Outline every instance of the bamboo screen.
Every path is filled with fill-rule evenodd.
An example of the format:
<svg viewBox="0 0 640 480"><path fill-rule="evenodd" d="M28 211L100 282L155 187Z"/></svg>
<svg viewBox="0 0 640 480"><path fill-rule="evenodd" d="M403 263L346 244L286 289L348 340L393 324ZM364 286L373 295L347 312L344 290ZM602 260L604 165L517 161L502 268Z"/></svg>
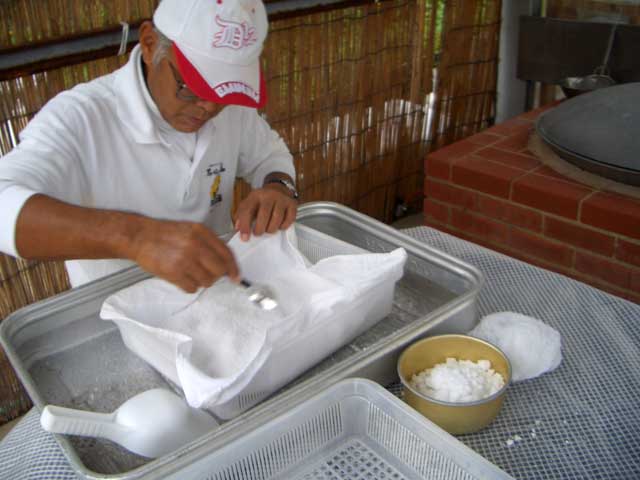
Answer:
<svg viewBox="0 0 640 480"><path fill-rule="evenodd" d="M470 135L486 128L494 123L495 114L501 1L478 1L454 0L448 2L445 14L445 37L439 70L441 76L437 93L438 98L437 113L434 137L434 149Z"/></svg>
<svg viewBox="0 0 640 480"><path fill-rule="evenodd" d="M332 200L345 204L383 221L391 221L397 198L418 200L423 180L422 163L426 147L426 101L432 85L433 48L435 32L435 8L410 0L395 0L380 3L331 11L273 22L264 58L270 95L265 112L269 122L283 137L294 155L297 171L297 182L303 201Z"/></svg>
<svg viewBox="0 0 640 480"><path fill-rule="evenodd" d="M422 204L423 162L429 143L429 124L436 122L438 130L438 145L475 132L492 121L494 106L499 1L390 0L271 20L270 31L262 58L267 80L269 99L264 115L289 145L295 159L298 186L303 201L328 200L343 203L384 221L391 221L397 201L418 205ZM19 45L117 25L120 20L135 22L150 16L156 1L21 0L0 2L0 16L3 20L0 48ZM0 153L7 153L17 142L17 134L48 99L63 90L118 68L127 58L111 57L0 82ZM65 271L60 263L16 261L0 254L0 318L25 305L68 288ZM4 357L0 359L0 424L29 408L29 402ZM436 94L432 96L433 74L440 49L441 76ZM237 190L236 200L246 191L241 185Z"/></svg>

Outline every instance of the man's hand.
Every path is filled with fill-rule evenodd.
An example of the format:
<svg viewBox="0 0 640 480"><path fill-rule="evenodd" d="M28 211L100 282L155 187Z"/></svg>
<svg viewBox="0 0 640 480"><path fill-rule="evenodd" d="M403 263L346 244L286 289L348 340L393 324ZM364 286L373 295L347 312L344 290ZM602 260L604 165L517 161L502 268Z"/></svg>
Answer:
<svg viewBox="0 0 640 480"><path fill-rule="evenodd" d="M239 278L238 268L230 249L209 229L200 223L165 221L148 219L134 239L132 259L144 269L178 286L190 294L202 287L209 287L219 278L226 275L235 280Z"/></svg>
<svg viewBox="0 0 640 480"><path fill-rule="evenodd" d="M236 214L235 227L240 233L242 241L246 241L250 238L251 226L254 221L253 234L258 236L264 233L274 233L280 229L287 229L295 221L298 203L291 195L288 189L282 185L275 183L269 183L262 188L254 190L239 204Z"/></svg>

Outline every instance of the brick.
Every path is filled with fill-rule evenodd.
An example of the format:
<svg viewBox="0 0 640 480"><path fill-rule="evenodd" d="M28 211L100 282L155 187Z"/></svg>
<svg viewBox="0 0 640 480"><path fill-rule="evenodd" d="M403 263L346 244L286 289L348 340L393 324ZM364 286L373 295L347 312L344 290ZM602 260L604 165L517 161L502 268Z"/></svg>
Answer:
<svg viewBox="0 0 640 480"><path fill-rule="evenodd" d="M572 271L566 275L574 279L589 285L602 291L628 300L636 303L640 303L640 293L628 290L618 288L599 279L578 272Z"/></svg>
<svg viewBox="0 0 640 480"><path fill-rule="evenodd" d="M631 292L629 293L625 291L626 292L622 292L621 297L629 301L640 305L640 294L639 294L635 292Z"/></svg>
<svg viewBox="0 0 640 480"><path fill-rule="evenodd" d="M437 150L428 154L429 157L433 157L451 161L465 156L477 150L482 147L465 139L465 140L458 141Z"/></svg>
<svg viewBox="0 0 640 480"><path fill-rule="evenodd" d="M477 151L474 155L515 168L525 171L530 171L538 168L541 164L539 161L533 158L515 153L502 150L492 147L488 147Z"/></svg>
<svg viewBox="0 0 640 480"><path fill-rule="evenodd" d="M473 237L452 227L449 225L444 228L443 231L450 234L467 241L473 241Z"/></svg>
<svg viewBox="0 0 640 480"><path fill-rule="evenodd" d="M544 231L545 235L568 244L600 254L607 256L613 256L615 249L615 237L586 228L578 224L550 217L546 217Z"/></svg>
<svg viewBox="0 0 640 480"><path fill-rule="evenodd" d="M534 121L539 117L542 112L541 109L535 109L520 115L520 118L529 120Z"/></svg>
<svg viewBox="0 0 640 480"><path fill-rule="evenodd" d="M487 133L504 136L510 136L517 133L524 131L528 131L532 130L533 126L533 122L528 119L524 119L516 117L500 124L494 126L484 131Z"/></svg>
<svg viewBox="0 0 640 480"><path fill-rule="evenodd" d="M512 249L512 253L509 253L510 256L535 266L558 273L565 275L569 275L571 271L569 268L560 266L530 255L524 252L516 251Z"/></svg>
<svg viewBox="0 0 640 480"><path fill-rule="evenodd" d="M451 213L451 225L455 228L479 238L489 241L508 245L509 240L509 227L504 224L479 215L457 209L453 209Z"/></svg>
<svg viewBox="0 0 640 480"><path fill-rule="evenodd" d="M441 223L448 224L449 222L449 206L427 198L425 198L424 203L424 214L426 219L432 219Z"/></svg>
<svg viewBox="0 0 640 480"><path fill-rule="evenodd" d="M525 113L517 117L523 119L528 119L533 121L537 119L542 113L556 106L564 100L558 100L560 101L555 101Z"/></svg>
<svg viewBox="0 0 640 480"><path fill-rule="evenodd" d="M467 138L466 140L477 145L486 146L497 142L503 139L504 137L484 132L480 132Z"/></svg>
<svg viewBox="0 0 640 480"><path fill-rule="evenodd" d="M520 152L527 149L528 144L531 132L527 130L523 130L515 133L495 144L493 146L500 149L515 152Z"/></svg>
<svg viewBox="0 0 640 480"><path fill-rule="evenodd" d="M511 247L530 256L564 267L571 267L573 260L573 249L569 247L547 239L538 235L516 228L512 228L511 233Z"/></svg>
<svg viewBox="0 0 640 480"><path fill-rule="evenodd" d="M533 231L538 232L542 232L542 222L543 216L540 212L501 200L483 195L478 195L476 210L486 216Z"/></svg>
<svg viewBox="0 0 640 480"><path fill-rule="evenodd" d="M582 252L577 252L574 266L575 270L599 279L624 289L631 290L631 281L632 271L629 267L602 257Z"/></svg>
<svg viewBox="0 0 640 480"><path fill-rule="evenodd" d="M640 243L636 243L628 241L618 238L615 255L616 258L622 261L636 266L640 266Z"/></svg>
<svg viewBox="0 0 640 480"><path fill-rule="evenodd" d="M581 201L593 192L590 188L575 184L561 181L535 174L529 173L515 182L513 186L512 200L519 203L547 212L555 214L572 219L577 219L579 205Z"/></svg>
<svg viewBox="0 0 640 480"><path fill-rule="evenodd" d="M631 275L631 283L630 290L638 295L638 298L640 298L640 271L633 271Z"/></svg>
<svg viewBox="0 0 640 480"><path fill-rule="evenodd" d="M635 200L619 195L603 192L599 192L583 202L582 209L581 222L587 224L612 232L615 232L636 239L640 239L640 200Z"/></svg>
<svg viewBox="0 0 640 480"><path fill-rule="evenodd" d="M437 181L427 178L425 181L425 197L434 199L442 202L447 203L465 208L474 208L477 202L477 193L475 192L463 189L448 183Z"/></svg>
<svg viewBox="0 0 640 480"><path fill-rule="evenodd" d="M585 184L581 183L558 172L546 165L543 165L533 171L535 174L553 178L554 179L574 184L581 185L587 188L592 188Z"/></svg>
<svg viewBox="0 0 640 480"><path fill-rule="evenodd" d="M514 253L510 250L508 246L503 244L487 240L480 237L468 235L467 236L466 240L486 248L503 254L514 258Z"/></svg>
<svg viewBox="0 0 640 480"><path fill-rule="evenodd" d="M432 218L426 217L425 215L425 226L426 226L440 230L445 231L441 229L443 229L447 227L443 225L442 225L437 221Z"/></svg>
<svg viewBox="0 0 640 480"><path fill-rule="evenodd" d="M453 166L452 177L454 183L486 193L496 196L507 198L509 197L512 181L522 175L524 171L479 158L468 157L459 161Z"/></svg>
<svg viewBox="0 0 640 480"><path fill-rule="evenodd" d="M447 158L438 157L432 156L427 156L425 163L425 172L426 176L448 180L451 178L451 160Z"/></svg>
<svg viewBox="0 0 640 480"><path fill-rule="evenodd" d="M448 225L443 224L434 220L428 220L427 225L432 228L434 228L440 231L454 236L465 240L474 242L471 236L457 230Z"/></svg>

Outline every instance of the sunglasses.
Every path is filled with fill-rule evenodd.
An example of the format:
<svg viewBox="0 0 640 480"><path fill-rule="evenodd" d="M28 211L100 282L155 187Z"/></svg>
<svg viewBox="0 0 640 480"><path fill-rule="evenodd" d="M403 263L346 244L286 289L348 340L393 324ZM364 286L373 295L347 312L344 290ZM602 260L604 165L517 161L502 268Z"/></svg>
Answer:
<svg viewBox="0 0 640 480"><path fill-rule="evenodd" d="M192 92L186 84L185 84L178 71L171 62L167 60L177 85L176 93L176 97L180 100L187 102L194 103L203 100Z"/></svg>

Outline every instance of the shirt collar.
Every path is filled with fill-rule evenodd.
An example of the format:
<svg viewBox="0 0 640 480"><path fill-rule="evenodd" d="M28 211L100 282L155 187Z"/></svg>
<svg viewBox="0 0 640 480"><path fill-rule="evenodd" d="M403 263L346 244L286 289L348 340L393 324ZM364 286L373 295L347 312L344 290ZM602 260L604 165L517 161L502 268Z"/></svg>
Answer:
<svg viewBox="0 0 640 480"><path fill-rule="evenodd" d="M128 128L136 142L144 144L151 143L166 143L158 132L157 123L160 120L164 122L155 103L149 94L142 70L140 44L132 50L129 60L126 65L116 72L115 85L117 100L117 113L119 118Z"/></svg>

